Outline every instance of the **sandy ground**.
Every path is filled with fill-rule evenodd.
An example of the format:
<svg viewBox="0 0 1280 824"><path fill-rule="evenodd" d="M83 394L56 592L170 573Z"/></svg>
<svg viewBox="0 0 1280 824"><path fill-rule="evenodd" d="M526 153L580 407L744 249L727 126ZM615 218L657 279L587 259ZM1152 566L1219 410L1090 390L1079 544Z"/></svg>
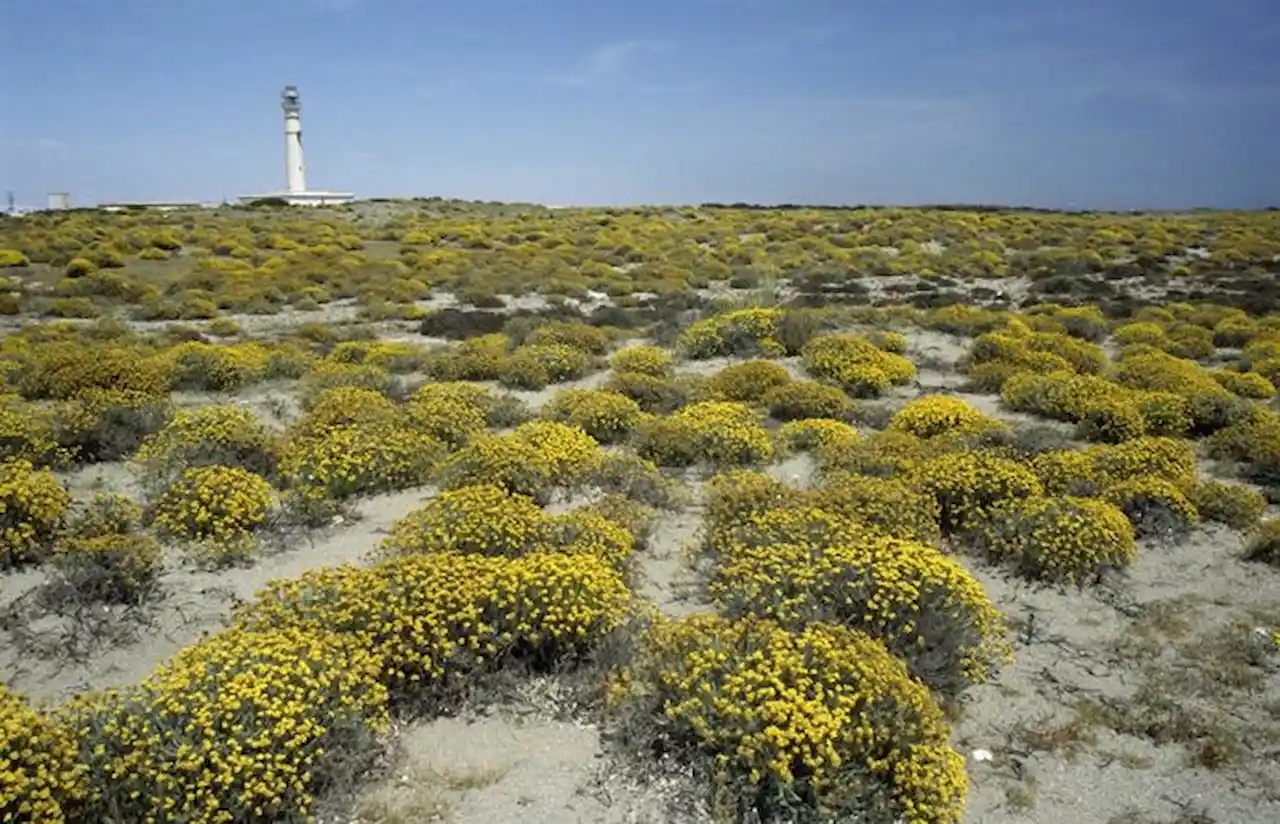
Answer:
<svg viewBox="0 0 1280 824"><path fill-rule="evenodd" d="M330 528L289 549L259 557L251 567L226 569L214 572L196 571L172 557L160 581L159 595L154 605L123 613L105 613L97 617L99 640L90 639L75 631L73 622L46 617L28 626L31 647L13 643L13 639L0 634L0 670L10 674L9 684L33 699L61 700L82 689L119 687L142 679L173 654L223 626L233 607L249 599L270 580L297 577L309 569L363 561L389 527L432 493L431 489L416 489L364 499L357 507L358 518ZM39 570L0 576L0 610L24 598L29 598L46 577ZM73 639L86 651L73 657L66 654ZM31 654L42 648L47 654Z"/></svg>
<svg viewBox="0 0 1280 824"><path fill-rule="evenodd" d="M1017 658L994 682L970 691L955 726L956 745L969 755L973 784L967 824L1033 821L1049 824L1248 824L1280 820L1280 677L1242 661L1252 627L1280 625L1280 572L1240 563L1241 536L1222 529L1201 529L1177 545L1148 545L1128 575L1097 591L1061 592L1030 587L981 565L970 565L1018 631ZM696 801L697 790L675 774L643 777L603 755L600 731L561 705L554 679L532 683L523 699L506 706L406 726L396 737L398 757L387 777L371 783L344 821L395 824L446 820L458 824L522 824L526 822L691 822L708 820ZM140 617L96 615L104 637L97 647L80 637L68 642L66 622L40 619L27 628L25 642L54 650L80 645L84 654L40 656L0 632L0 665L12 686L34 698L60 699L79 689L122 685L138 680L179 649L222 626L231 609L271 579L296 576L309 568L363 560L387 528L432 493L423 488L362 501L359 519L327 529L308 543L258 559L252 567L211 573L193 571L174 560L162 578L163 599ZM672 617L709 609L696 595L684 552L701 527L700 493L688 507L663 517L640 559L639 592ZM958 391L955 364L964 351L964 340L932 331L911 334L908 355L920 365L919 385L897 393L885 403L898 406L923 391ZM227 401L246 406L273 425L283 426L297 411L284 387L265 385L231 397L186 393L176 398L182 406ZM122 465L109 463L64 477L79 500L104 489L130 492L132 482ZM0 610L25 597L45 579L39 570L0 575ZM770 475L800 487L812 482L813 461L800 455L768 468ZM1021 424L1031 419L1002 410L996 397L961 394L983 410ZM535 410L565 385L516 394ZM1252 758L1206 750L1206 740L1221 750L1246 739L1255 750ZM680 370L708 375L730 360L683 365ZM601 371L568 385L594 387L608 377ZM402 328L388 335L423 342ZM802 374L797 359L786 360L789 371Z"/></svg>

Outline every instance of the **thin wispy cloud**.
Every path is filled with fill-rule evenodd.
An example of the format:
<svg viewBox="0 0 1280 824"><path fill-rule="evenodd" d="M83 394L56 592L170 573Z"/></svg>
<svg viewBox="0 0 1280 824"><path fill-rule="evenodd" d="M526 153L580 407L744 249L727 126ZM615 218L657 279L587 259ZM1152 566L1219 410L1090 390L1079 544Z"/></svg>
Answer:
<svg viewBox="0 0 1280 824"><path fill-rule="evenodd" d="M647 93L674 93L694 91L701 86L691 79L672 83L655 79L658 57L668 57L675 49L669 42L650 40L626 40L602 44L590 50L573 70L548 74L543 79L548 85L571 88Z"/></svg>

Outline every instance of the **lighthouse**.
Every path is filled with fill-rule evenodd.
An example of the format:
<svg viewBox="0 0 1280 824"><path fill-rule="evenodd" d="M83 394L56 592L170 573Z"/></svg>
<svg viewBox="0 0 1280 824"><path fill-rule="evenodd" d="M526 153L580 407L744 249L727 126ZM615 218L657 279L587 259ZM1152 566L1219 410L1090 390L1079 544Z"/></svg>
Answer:
<svg viewBox="0 0 1280 824"><path fill-rule="evenodd" d="M238 199L244 203L268 200L283 201L291 205L330 205L348 203L355 199L352 193L312 190L308 189L302 139L301 112L301 98L297 86L287 85L281 93L281 105L284 117L285 155L285 187L283 191L243 196Z"/></svg>
<svg viewBox="0 0 1280 824"><path fill-rule="evenodd" d="M285 130L286 190L291 194L306 192L305 169L302 140L301 113L301 101L297 86L285 86L281 96Z"/></svg>

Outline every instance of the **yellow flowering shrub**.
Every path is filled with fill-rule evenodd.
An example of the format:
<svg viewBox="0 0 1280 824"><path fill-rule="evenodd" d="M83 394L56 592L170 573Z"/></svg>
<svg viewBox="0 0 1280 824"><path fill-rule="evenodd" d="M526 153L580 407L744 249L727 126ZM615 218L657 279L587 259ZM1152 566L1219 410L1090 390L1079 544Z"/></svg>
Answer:
<svg viewBox="0 0 1280 824"><path fill-rule="evenodd" d="M144 516L143 510L134 500L123 494L111 492L99 492L94 494L84 506L70 518L66 530L67 536L75 538L94 538L109 535L124 535L136 531L141 524Z"/></svg>
<svg viewBox="0 0 1280 824"><path fill-rule="evenodd" d="M850 425L842 421L826 418L793 420L783 424L775 434L779 453L809 452L824 448L835 442L856 443L859 438L857 431Z"/></svg>
<svg viewBox="0 0 1280 824"><path fill-rule="evenodd" d="M198 558L215 566L244 560L252 549L254 532L266 522L274 506L275 496L270 484L262 477L239 467L211 465L187 468L175 482L161 493L150 513L152 522L159 534L192 544Z"/></svg>
<svg viewBox="0 0 1280 824"><path fill-rule="evenodd" d="M703 521L705 531L712 536L758 514L799 504L804 500L802 493L794 488L761 472L745 469L730 469L716 474L708 481L704 506Z"/></svg>
<svg viewBox="0 0 1280 824"><path fill-rule="evenodd" d="M774 387L762 396L760 402L768 409L771 416L780 421L788 421L815 418L825 418L848 421L856 411L857 405L839 388L811 380L794 380Z"/></svg>
<svg viewBox="0 0 1280 824"><path fill-rule="evenodd" d="M59 341L34 346L21 357L19 369L10 377L10 383L24 398L65 400L77 397L87 389L102 389L135 392L154 397L165 396L170 392L175 375L172 360L135 347L108 344L94 345Z"/></svg>
<svg viewBox="0 0 1280 824"><path fill-rule="evenodd" d="M399 699L431 702L452 684L465 684L477 667L516 655L542 656L546 660L588 648L620 627L632 615L633 597L617 570L599 558L545 551L514 559L457 553L412 553L384 560L367 569L347 565L310 570L299 578L271 582L236 613L233 625L253 630L322 626L351 637L359 649L370 651L381 663L381 679Z"/></svg>
<svg viewBox="0 0 1280 824"><path fill-rule="evenodd" d="M427 356L427 351L424 347L404 341L366 340L350 340L338 342L326 357L336 362L358 364L366 364L383 369L392 374L402 374L415 371L423 365Z"/></svg>
<svg viewBox="0 0 1280 824"><path fill-rule="evenodd" d="M816 378L833 382L855 397L877 397L893 386L910 383L916 379L915 366L903 356L886 352L876 347L868 340L857 335L844 333L822 334L809 341L803 352L804 365L809 374Z"/></svg>
<svg viewBox="0 0 1280 824"><path fill-rule="evenodd" d="M533 346L556 345L568 346L591 355L603 355L609 348L614 338L608 330L580 322L564 321L540 322L524 340L524 344Z"/></svg>
<svg viewBox="0 0 1280 824"><path fill-rule="evenodd" d="M778 335L778 325L782 313L777 309L749 308L719 314L697 321L684 330L678 341L679 350L690 359L705 359L732 355L776 357L786 354L786 349Z"/></svg>
<svg viewBox="0 0 1280 824"><path fill-rule="evenodd" d="M484 387L461 381L446 381L423 384L409 398L409 413L412 419L436 432L436 436L447 443L456 446L482 431L485 425L500 428L517 425L528 420L531 415L523 403L512 395L492 393ZM458 414L450 430L443 417L452 413ZM480 413L483 425L476 430L475 410Z"/></svg>
<svg viewBox="0 0 1280 824"><path fill-rule="evenodd" d="M163 555L159 542L152 536L141 533L107 533L82 537L70 537L56 545L51 558L54 568L79 599L118 604L134 604L142 602L155 587L163 567Z"/></svg>
<svg viewBox="0 0 1280 824"><path fill-rule="evenodd" d="M1195 394L1222 395L1228 394L1213 377L1209 371L1192 360L1180 358L1157 351L1145 350L1122 358L1114 364L1110 371L1110 378L1120 385L1134 389L1172 392L1186 396Z"/></svg>
<svg viewBox="0 0 1280 824"><path fill-rule="evenodd" d="M186 341L166 350L164 355L172 364L175 388L217 391L232 391L265 378L268 362L268 351L256 343L226 345L210 344L197 341Z"/></svg>
<svg viewBox="0 0 1280 824"><path fill-rule="evenodd" d="M85 767L78 761L77 744L73 733L54 716L31 707L22 697L0 682L0 822L44 822L54 824L82 820L80 806L86 794Z"/></svg>
<svg viewBox="0 0 1280 824"><path fill-rule="evenodd" d="M1085 409L1078 419L1075 435L1082 440L1111 444L1117 444L1147 435L1147 419L1142 409L1133 399L1118 397L1102 401Z"/></svg>
<svg viewBox="0 0 1280 824"><path fill-rule="evenodd" d="M602 455L599 445L590 435L578 427L554 421L540 421L536 420L520 424L511 433L511 437L534 448L542 457L542 462L548 469L549 474L547 479L552 485L570 487L581 483Z"/></svg>
<svg viewBox="0 0 1280 824"><path fill-rule="evenodd" d="M773 619L794 630L816 621L846 625L880 640L907 665L913 675L935 690L952 697L969 685L984 682L1009 655L1004 619L977 581L962 565L931 546L889 537L868 537L861 541L827 547L811 545L798 535L792 543L779 543L733 557L713 570L708 586L709 594L728 618L749 617Z"/></svg>
<svg viewBox="0 0 1280 824"><path fill-rule="evenodd" d="M955 432L968 433L978 433L1007 428L1002 422L981 412L966 401L950 395L930 394L910 401L893 415L888 426L888 430L906 432L921 438L927 438Z"/></svg>
<svg viewBox="0 0 1280 824"><path fill-rule="evenodd" d="M1226 390L1241 397L1262 400L1266 400L1276 396L1276 387L1264 376L1255 372L1240 372L1223 369L1217 369L1210 372L1211 377Z"/></svg>
<svg viewBox="0 0 1280 824"><path fill-rule="evenodd" d="M280 440L249 409L232 405L211 405L188 410L179 410L168 424L141 445L132 457L133 467L148 494L156 494L175 481L186 469L209 465L236 466L268 478L276 474L281 447Z"/></svg>
<svg viewBox="0 0 1280 824"><path fill-rule="evenodd" d="M417 390L401 412L410 428L423 432L444 444L451 450L462 447L473 437L484 432L487 427L487 399L473 401L452 392L435 390L431 387L441 387L445 384L427 384Z"/></svg>
<svg viewBox="0 0 1280 824"><path fill-rule="evenodd" d="M754 359L732 364L721 369L709 377L706 385L714 400L758 404L770 390L789 384L791 380L790 373L781 365L768 360Z"/></svg>
<svg viewBox="0 0 1280 824"><path fill-rule="evenodd" d="M497 485L480 485L446 490L395 523L380 545L384 552L394 554L455 551L483 555L517 557L525 554L546 539L545 526L548 516L530 497L510 493Z"/></svg>
<svg viewBox="0 0 1280 824"><path fill-rule="evenodd" d="M1138 537L1175 537L1188 531L1199 518L1199 513L1177 484L1158 476L1137 476L1111 485L1103 490L1102 499L1119 509L1129 518Z"/></svg>
<svg viewBox="0 0 1280 824"><path fill-rule="evenodd" d="M614 372L651 375L657 377L666 377L673 373L674 360L670 353L660 347L648 344L640 344L623 348L613 353L609 360L609 365Z"/></svg>
<svg viewBox="0 0 1280 824"><path fill-rule="evenodd" d="M1095 374L1101 372L1107 363L1107 357L1101 347L1087 341L1068 335L1049 332L1036 332L1022 339L1023 343L1031 353L1045 353L1057 356L1068 362L1073 370L1081 374Z"/></svg>
<svg viewBox="0 0 1280 824"><path fill-rule="evenodd" d="M372 390L385 395L390 395L397 391L398 385L396 378L385 369L371 364L351 364L325 360L316 363L300 378L300 397L305 404L323 391L337 387L356 387Z"/></svg>
<svg viewBox="0 0 1280 824"><path fill-rule="evenodd" d="M550 499L553 467L551 459L537 446L509 434L503 435L481 434L471 439L468 444L444 460L440 467L439 480L442 487L448 489L487 484L494 484L512 493L530 496L543 503Z"/></svg>
<svg viewBox="0 0 1280 824"><path fill-rule="evenodd" d="M619 372L612 375L603 385L603 389L621 394L635 401L648 414L669 414L688 404L709 399L710 393L706 386L706 379L695 375L661 376L630 372Z"/></svg>
<svg viewBox="0 0 1280 824"><path fill-rule="evenodd" d="M705 401L684 407L669 417L645 421L636 429L635 446L637 453L661 466L681 467L703 462L715 465L748 465L766 461L773 456L773 440L761 422L758 414L745 404L719 401Z"/></svg>
<svg viewBox="0 0 1280 824"><path fill-rule="evenodd" d="M1093 458L1096 475L1108 484L1148 475L1155 476L1173 482L1180 482L1196 474L1196 458L1194 445L1187 441L1166 437L1144 437L1113 445L1099 445L1088 448L1087 453Z"/></svg>
<svg viewBox="0 0 1280 824"><path fill-rule="evenodd" d="M498 368L497 379L505 387L533 390L541 389L548 385L582 377L591 368L593 361L590 355L577 348L563 344L546 344L542 345L526 345L517 348L502 360Z"/></svg>
<svg viewBox="0 0 1280 824"><path fill-rule="evenodd" d="M634 735L681 748L686 758L707 757L719 796L729 796L724 817L738 821L752 809L768 821L799 805L818 821L860 816L909 824L945 824L961 821L968 787L963 758L952 748L944 715L933 697L881 643L856 630L819 623L793 633L772 622L696 616L676 622L658 621L634 663L623 672L609 692L610 706L625 719L644 719Z"/></svg>
<svg viewBox="0 0 1280 824"><path fill-rule="evenodd" d="M992 508L964 534L965 540L993 561L1009 565L1023 576L1083 586L1094 581L1104 570L1124 568L1136 557L1135 534L1125 513L1108 503L1096 499L1065 496L1030 496L1005 501Z"/></svg>
<svg viewBox="0 0 1280 824"><path fill-rule="evenodd" d="M1082 450L1050 450L1034 456L1030 459L1030 467L1043 487L1045 494L1052 496L1092 497L1099 493L1108 480L1098 473L1096 453Z"/></svg>
<svg viewBox="0 0 1280 824"><path fill-rule="evenodd" d="M559 390L543 407L541 413L544 418L577 427L602 444L615 443L627 437L638 423L642 414L641 408L634 400L616 392L604 390L572 388Z"/></svg>
<svg viewBox="0 0 1280 824"><path fill-rule="evenodd" d="M280 473L296 493L311 501L333 500L339 501L358 496L388 492L426 484L431 480L445 452L444 445L426 433L402 425L380 426L334 426L316 437L290 441L284 446L280 462Z"/></svg>
<svg viewBox="0 0 1280 824"><path fill-rule="evenodd" d="M374 736L388 729L387 689L377 680L383 664L377 655L351 638L311 626L254 631L237 628L222 631L184 650L137 686L75 703L62 714L76 732L89 793L83 820L222 822L303 821L314 815L315 794L329 783L331 766L339 776L346 760L348 769L369 756Z"/></svg>
<svg viewBox="0 0 1280 824"><path fill-rule="evenodd" d="M929 544L938 544L941 539L940 521L941 517L938 501L933 496L917 490L897 479L867 476L844 472L833 472L824 476L821 485L808 494L810 501L818 508L850 518L876 531L889 536Z"/></svg>
<svg viewBox="0 0 1280 824"><path fill-rule="evenodd" d="M618 570L625 571L637 546L636 537L624 526L602 512L584 508L578 508L562 514L548 517L544 523L543 538L548 548L570 555L583 554L598 558Z"/></svg>
<svg viewBox="0 0 1280 824"><path fill-rule="evenodd" d="M653 507L668 510L676 508L684 501L684 489L679 479L667 477L656 464L642 458L630 450L598 453L584 470L581 483L592 491L605 495L615 495Z"/></svg>
<svg viewBox="0 0 1280 824"><path fill-rule="evenodd" d="M1044 372L1027 372L1016 374L1004 383L1001 392L1002 402L1012 410L1070 422L1078 422L1092 409L1132 404L1132 395L1116 384L1096 375L1079 375L1069 371Z"/></svg>
<svg viewBox="0 0 1280 824"><path fill-rule="evenodd" d="M37 466L57 465L70 461L70 456L58 447L53 435L52 418L46 411L14 394L0 395L0 460L17 459L27 460Z"/></svg>
<svg viewBox="0 0 1280 824"><path fill-rule="evenodd" d="M320 438L331 429L346 426L378 427L395 425L401 421L402 413L400 407L380 392L367 388L355 386L337 386L319 391L306 400L306 412L289 427L288 436L295 441Z"/></svg>
<svg viewBox="0 0 1280 824"><path fill-rule="evenodd" d="M67 459L75 463L92 463L118 460L131 454L149 437L166 425L173 413L173 405L168 399L134 391L90 388L74 399L56 402L47 417L52 437Z"/></svg>
<svg viewBox="0 0 1280 824"><path fill-rule="evenodd" d="M490 334L469 339L432 356L426 366L426 370L435 380L447 382L496 379L503 366L504 359L511 342L504 334Z"/></svg>
<svg viewBox="0 0 1280 824"><path fill-rule="evenodd" d="M1158 347L1163 347L1167 342L1167 336L1165 328L1159 324L1151 321L1138 321L1125 324L1115 329L1112 336L1115 343L1120 346L1128 346L1134 344L1147 344Z"/></svg>
<svg viewBox="0 0 1280 824"><path fill-rule="evenodd" d="M1181 487L1203 521L1221 523L1236 530L1246 530L1256 525L1262 518L1267 506L1267 500L1259 491L1242 484L1224 482L1208 478L1194 478Z"/></svg>
<svg viewBox="0 0 1280 824"><path fill-rule="evenodd" d="M1249 561L1268 564L1274 566L1280 566L1280 519L1274 518L1263 522L1252 532L1243 557Z"/></svg>
<svg viewBox="0 0 1280 824"><path fill-rule="evenodd" d="M1002 501L1042 494L1042 488L1036 475L1026 466L1011 460L975 452L962 452L943 455L926 460L913 467L906 477L907 482L937 500L940 510L940 523L945 533L959 530L984 517L989 509Z"/></svg>
<svg viewBox="0 0 1280 824"><path fill-rule="evenodd" d="M820 472L824 474L839 471L876 476L890 476L906 472L926 457L925 442L911 433L894 431L879 431L857 441L840 439L826 443L816 453Z"/></svg>
<svg viewBox="0 0 1280 824"><path fill-rule="evenodd" d="M67 514L71 499L70 494L48 470L37 469L29 462L18 458L0 462L0 570L41 560L51 545Z"/></svg>
<svg viewBox="0 0 1280 824"><path fill-rule="evenodd" d="M1191 429L1194 423L1190 401L1184 397L1175 393L1154 391L1134 391L1133 399L1143 419L1145 434L1154 436L1185 437Z"/></svg>
<svg viewBox="0 0 1280 824"><path fill-rule="evenodd" d="M899 332L876 330L868 333L867 337L873 344L884 351L900 355L906 353L908 342L906 336Z"/></svg>

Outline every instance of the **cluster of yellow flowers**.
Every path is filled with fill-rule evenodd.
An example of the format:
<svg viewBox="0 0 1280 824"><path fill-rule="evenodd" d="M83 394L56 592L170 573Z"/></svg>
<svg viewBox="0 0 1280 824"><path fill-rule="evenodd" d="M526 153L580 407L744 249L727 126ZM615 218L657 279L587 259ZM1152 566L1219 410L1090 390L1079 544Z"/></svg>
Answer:
<svg viewBox="0 0 1280 824"><path fill-rule="evenodd" d="M873 476L891 476L905 473L926 457L930 451L927 443L913 434L897 431L884 430L871 433L867 437L856 440L846 439L837 439L822 446L816 453L819 471L824 474L841 471Z"/></svg>
<svg viewBox="0 0 1280 824"><path fill-rule="evenodd" d="M420 368L427 359L427 351L424 347L403 341L367 340L340 341L327 356L330 360L341 363L366 364L386 371L392 374L402 374L412 372Z"/></svg>
<svg viewBox="0 0 1280 824"><path fill-rule="evenodd" d="M698 321L691 325L681 334L678 345L683 354L693 359L703 359L734 355L759 354L770 357L788 354L784 345L778 336L778 325L781 315L779 309L749 308L718 314Z"/></svg>
<svg viewBox="0 0 1280 824"><path fill-rule="evenodd" d="M1061 371L1083 374L1094 374L1101 371L1106 361L1105 353L1097 346L1069 335L1055 332L1034 332L1020 320L1012 320L1002 329L981 334L975 338L961 367L977 388L999 392L1010 377L1023 372L1042 374Z"/></svg>
<svg viewBox="0 0 1280 824"><path fill-rule="evenodd" d="M23 400L19 395L8 393L0 395L0 460L15 459L26 460L38 466L58 465L67 462L70 457L58 445L54 439L51 418L45 409Z"/></svg>
<svg viewBox="0 0 1280 824"><path fill-rule="evenodd" d="M26 398L65 400L79 397L85 390L94 388L136 392L153 397L164 397L170 392L175 377L174 364L170 359L137 346L126 346L111 342L89 345L79 341L56 340L46 343L33 344L18 353L19 366L10 379L12 385Z"/></svg>
<svg viewBox="0 0 1280 824"><path fill-rule="evenodd" d="M313 364L302 377L300 385L301 396L304 401L308 401L325 390L337 387L359 387L386 394L396 386L396 379L387 370L372 364L354 364L338 362L326 359Z"/></svg>
<svg viewBox="0 0 1280 824"><path fill-rule="evenodd" d="M1266 496L1245 484L1223 482L1209 478L1196 478L1181 487L1202 520L1220 523L1237 530L1246 530L1256 525L1261 519L1267 507Z"/></svg>
<svg viewBox="0 0 1280 824"><path fill-rule="evenodd" d="M612 344L613 336L609 330L587 324L568 321L540 322L525 339L524 344L533 346L556 345L567 346L591 355L603 355Z"/></svg>
<svg viewBox="0 0 1280 824"><path fill-rule="evenodd" d="M1277 394L1276 386L1265 376L1256 372L1243 372L1225 369L1210 370L1210 376L1229 392L1244 398L1260 400L1269 400Z"/></svg>
<svg viewBox="0 0 1280 824"><path fill-rule="evenodd" d="M771 390L789 384L792 379L786 368L772 361L756 359L734 363L721 369L711 376L707 383L707 388L714 400L759 404Z"/></svg>
<svg viewBox="0 0 1280 824"><path fill-rule="evenodd" d="M834 472L825 476L819 486L808 493L814 504L824 510L855 519L868 528L887 535L937 546L941 539L939 503L935 497L912 487L898 479L864 476L842 472Z"/></svg>
<svg viewBox="0 0 1280 824"><path fill-rule="evenodd" d="M673 371L673 357L664 348L649 344L640 344L619 349L610 356L609 365L615 372L650 375L657 377L668 377Z"/></svg>
<svg viewBox="0 0 1280 824"><path fill-rule="evenodd" d="M788 421L815 418L827 418L837 420L848 420L856 410L856 404L839 388L811 380L794 380L773 388L762 396L761 402L768 410L771 416L781 421Z"/></svg>
<svg viewBox="0 0 1280 824"><path fill-rule="evenodd" d="M818 622L795 633L769 621L696 616L677 622L658 621L638 659L609 690L612 705L657 716L665 740L688 741L713 757L720 791L733 799L725 816L738 819L752 811L768 816L781 810L769 807L768 789L785 792L825 819L867 814L868 810L910 824L943 824L962 820L968 784L962 757L951 747L944 715L931 695L881 643L856 630Z"/></svg>
<svg viewBox="0 0 1280 824"><path fill-rule="evenodd" d="M425 433L445 444L450 449L460 448L473 437L484 432L487 426L487 414L493 403L487 392L480 387L468 384L428 383L418 388L405 406L404 413L411 428Z"/></svg>
<svg viewBox="0 0 1280 824"><path fill-rule="evenodd" d="M594 363L592 357L580 349L561 343L529 344L518 347L502 359L498 365L496 377L502 385L514 388L534 390L541 389L548 385L577 378L587 373Z"/></svg>
<svg viewBox="0 0 1280 824"><path fill-rule="evenodd" d="M447 490L398 521L381 544L381 551L390 555L436 552L456 552L489 556L519 557L538 551L592 554L620 569L625 567L635 547L635 539L625 528L599 513L578 509L562 515L549 515L529 497L510 493L498 486L482 485Z"/></svg>
<svg viewBox="0 0 1280 824"><path fill-rule="evenodd" d="M37 469L29 462L18 458L0 463L0 570L40 560L51 545L66 516L71 500L70 494L48 470Z"/></svg>
<svg viewBox="0 0 1280 824"><path fill-rule="evenodd" d="M75 736L51 715L37 711L0 681L0 822L44 822L62 824L76 813L85 793L85 766L79 762Z"/></svg>
<svg viewBox="0 0 1280 824"><path fill-rule="evenodd" d="M218 345L189 340L165 351L163 355L172 365L175 388L217 391L232 391L246 385L260 381L265 377L269 360L269 352L256 342L230 345Z"/></svg>
<svg viewBox="0 0 1280 824"><path fill-rule="evenodd" d="M855 397L877 397L893 386L909 383L917 378L914 365L905 357L882 350L865 338L854 334L838 333L819 335L808 342L803 351L804 364L807 371L816 378L833 382Z"/></svg>
<svg viewBox="0 0 1280 824"><path fill-rule="evenodd" d="M643 414L639 404L624 395L613 391L577 388L560 390L543 407L541 413L544 418L580 428L602 444L615 443L627 437L641 420Z"/></svg>
<svg viewBox="0 0 1280 824"><path fill-rule="evenodd" d="M168 424L141 445L131 458L133 466L144 488L150 494L157 494L173 482L188 468L212 465L237 466L264 477L271 477L275 474L281 446L278 437L264 426L253 412L243 407L224 404L215 404L188 410L179 410Z"/></svg>
<svg viewBox="0 0 1280 824"><path fill-rule="evenodd" d="M326 764L361 755L359 745L387 727L387 690L379 680L382 664L375 654L349 636L311 627L261 630L227 629L186 649L140 684L120 692L81 697L60 712L63 722L75 731L87 794L80 820L179 821L198 822L304 820L311 814L316 788L323 786Z"/></svg>
<svg viewBox="0 0 1280 824"><path fill-rule="evenodd" d="M717 545L724 555L709 579L709 593L727 615L771 618L793 628L820 621L856 627L878 639L906 663L916 677L940 692L952 694L970 684L981 682L1009 655L1004 621L979 584L964 567L935 548L922 543L860 531L853 524L812 536L786 529L780 541L761 545ZM815 526L823 517L808 520Z"/></svg>
<svg viewBox="0 0 1280 824"><path fill-rule="evenodd" d="M581 429L553 421L532 421L520 425L511 432L503 435L484 434L476 436L464 447L445 460L440 469L440 482L444 488L494 484L514 493L526 495L542 502L559 488L573 488L580 484L600 461L603 453L598 443Z"/></svg>
<svg viewBox="0 0 1280 824"><path fill-rule="evenodd" d="M377 390L356 386L336 386L318 391L307 399L305 413L290 426L288 432L289 439L295 442L322 438L329 430L344 426L378 427L395 425L401 421L402 411L398 405Z"/></svg>
<svg viewBox="0 0 1280 824"><path fill-rule="evenodd" d="M240 467L211 465L188 468L158 497L151 514L153 524L161 534L189 543L200 559L216 565L242 560L252 549L254 532L265 523L275 504L275 492L264 478Z"/></svg>
<svg viewBox="0 0 1280 824"><path fill-rule="evenodd" d="M670 417L647 420L638 427L636 433L636 450L641 456L662 466L688 466L701 462L717 465L747 465L769 460L773 455L773 442L769 432L764 428L759 414L746 404L716 401L705 401L683 407Z"/></svg>
<svg viewBox="0 0 1280 824"><path fill-rule="evenodd" d="M1139 537L1172 537L1186 532L1199 519L1199 513L1177 483L1158 476L1137 476L1111 485L1104 489L1101 498L1116 507L1128 517Z"/></svg>
<svg viewBox="0 0 1280 824"><path fill-rule="evenodd" d="M909 402L892 416L888 428L892 431L906 432L921 438L928 438L951 433L982 433L997 429L1008 429L1004 423L981 412L963 399L944 394L930 394Z"/></svg>
<svg viewBox="0 0 1280 824"><path fill-rule="evenodd" d="M112 492L96 492L70 520L66 532L68 538L92 538L107 535L122 535L131 533L137 530L141 524L144 516L142 508L131 498L124 494Z"/></svg>
<svg viewBox="0 0 1280 824"><path fill-rule="evenodd" d="M966 535L967 541L995 561L1009 564L1024 576L1084 585L1092 581L1104 570L1125 567L1137 556L1134 531L1124 513L1109 503L1091 498L1034 495L1024 498L1006 500L989 509L982 519L974 522Z"/></svg>
<svg viewBox="0 0 1280 824"><path fill-rule="evenodd" d="M1016 461L979 452L956 452L928 459L912 467L905 480L919 490L934 497L940 508L942 528L949 532L958 531L983 518L993 506L1001 502L1041 494L1043 489L1036 475L1024 465Z"/></svg>
<svg viewBox="0 0 1280 824"><path fill-rule="evenodd" d="M856 444L859 438L857 430L845 422L828 418L789 420L779 428L776 434L778 449L783 454L814 451L827 448L837 443L849 445Z"/></svg>
<svg viewBox="0 0 1280 824"><path fill-rule="evenodd" d="M383 683L402 696L427 701L451 679L465 680L476 667L516 650L547 657L582 649L616 630L632 615L632 594L617 571L605 561L589 554L535 553L516 559L449 552L412 553L384 560L369 569L344 566L311 571L298 579L274 582L237 613L235 625L249 629L336 627L381 661Z"/></svg>
<svg viewBox="0 0 1280 824"><path fill-rule="evenodd" d="M358 425L332 427L318 437L289 441L284 448L279 469L294 492L306 500L342 500L357 496L402 489L427 483L432 477L445 451L444 446L429 435L406 426L363 427Z"/></svg>

